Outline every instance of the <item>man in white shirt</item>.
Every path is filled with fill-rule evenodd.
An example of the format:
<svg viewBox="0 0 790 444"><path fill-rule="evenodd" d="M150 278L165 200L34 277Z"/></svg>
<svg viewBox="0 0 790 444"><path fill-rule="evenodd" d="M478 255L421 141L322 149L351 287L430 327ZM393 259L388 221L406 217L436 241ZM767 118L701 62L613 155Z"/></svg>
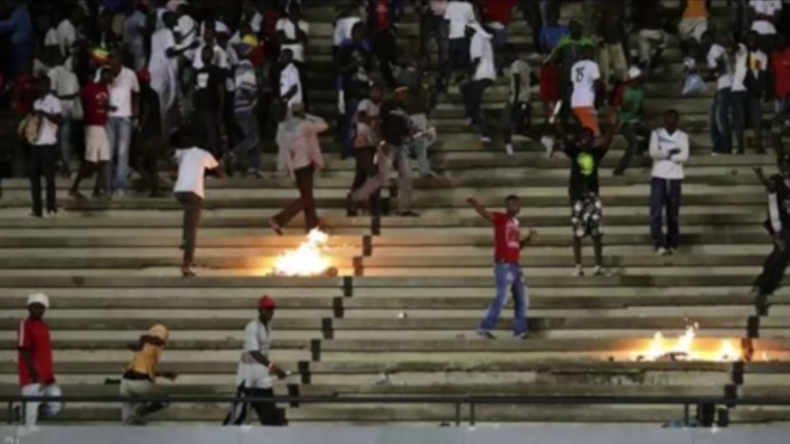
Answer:
<svg viewBox="0 0 790 444"><path fill-rule="evenodd" d="M258 300L258 317L247 324L244 333L244 348L238 365L236 378L237 396L244 398L270 398L274 397L273 384L273 375L282 380L287 377L287 373L281 369L269 358L272 336L271 322L274 316L276 308L275 302L269 295L265 295ZM267 426L279 426L284 425L281 415L274 402L233 403L230 410L222 425L240 426L247 424L248 408L248 403L256 413L262 425Z"/></svg>
<svg viewBox="0 0 790 444"><path fill-rule="evenodd" d="M714 154L731 154L732 148L731 123L730 119L731 105L731 92L733 80L732 65L727 51L725 47L715 42L715 35L713 30L708 30L703 34L701 43L704 48L709 48L707 54L707 68L717 78L717 91L711 106L711 118L710 129Z"/></svg>
<svg viewBox="0 0 790 444"><path fill-rule="evenodd" d="M79 23L82 18L82 10L78 6L72 9L70 18L64 18L58 25L56 29L57 42L62 56L67 56L71 54L71 49L77 38L77 31L74 23Z"/></svg>
<svg viewBox="0 0 790 444"><path fill-rule="evenodd" d="M762 36L775 35L777 31L775 26L778 22L783 6L781 0L750 0L749 5L750 11L753 15L751 30L756 32Z"/></svg>
<svg viewBox="0 0 790 444"><path fill-rule="evenodd" d="M732 125L736 133L738 154L744 154L745 139L744 130L749 122L752 126L755 136L755 146L757 153L763 153L762 140L762 98L767 91L766 86L766 72L768 65L768 56L760 50L758 44L761 36L752 30L748 35L746 44L737 43L732 88Z"/></svg>
<svg viewBox="0 0 790 444"><path fill-rule="evenodd" d="M684 177L683 164L689 159L689 139L686 133L678 129L679 116L675 110L669 110L664 113L664 128L657 129L651 135L649 151L653 161L650 204L650 227L656 253L660 255L674 254L678 248L679 226L679 216L682 181ZM662 214L666 212L667 233L665 238L662 229Z"/></svg>
<svg viewBox="0 0 790 444"><path fill-rule="evenodd" d="M292 52L288 49L284 49L281 53L280 58L281 69L280 74L279 100L282 113L277 129L276 142L278 146L278 154L277 169L278 175L283 176L287 175L287 151L285 145L285 122L290 115L290 110L294 105L303 103L303 95L301 79L298 68L294 65Z"/></svg>
<svg viewBox="0 0 790 444"><path fill-rule="evenodd" d="M496 78L496 72L494 58L494 53L491 41L492 36L488 33L476 22L466 28L467 36L471 39L469 52L472 63L471 68L472 76L471 81L459 86L463 98L467 119L479 129L482 143L489 143L491 140L488 126L481 110L481 102L486 89L493 84Z"/></svg>
<svg viewBox="0 0 790 444"><path fill-rule="evenodd" d="M276 30L281 43L281 49L290 49L293 54L293 60L298 63L303 63L305 59L304 56L305 47L308 41L309 25L306 21L302 20L300 7L294 3L288 10L288 16L278 20L276 24Z"/></svg>
<svg viewBox="0 0 790 444"><path fill-rule="evenodd" d="M572 66L570 75L573 86L573 91L571 99L571 106L574 113L581 123L582 128L590 128L596 137L601 135L597 117L595 104L596 100L596 91L600 88L601 76L598 64L593 59L593 47L583 47L579 60Z"/></svg>
<svg viewBox="0 0 790 444"><path fill-rule="evenodd" d="M217 43L216 31L211 27L205 27L202 40L196 52L192 65L192 67L196 70L202 69L205 65L201 56L203 48L208 47L213 48L213 53L212 64L220 69L227 70L230 68L227 52Z"/></svg>
<svg viewBox="0 0 790 444"><path fill-rule="evenodd" d="M65 58L61 55L56 47L47 47L51 57L53 68L49 69L47 74L50 79L52 91L60 101L63 115L63 120L59 128L59 137L61 168L62 175L66 178L70 177L70 164L74 129L78 127L83 117L82 101L80 99L80 87L78 79L74 73L64 65Z"/></svg>
<svg viewBox="0 0 790 444"><path fill-rule="evenodd" d="M447 4L444 17L449 23L448 39L449 63L440 83L441 89L446 88L448 78L454 72L462 71L465 75L470 61L469 56L470 39L466 30L467 26L477 21L472 4L465 0L452 0Z"/></svg>
<svg viewBox="0 0 790 444"><path fill-rule="evenodd" d="M51 83L49 77L43 76L37 79L35 85L36 100L33 105L34 118L39 118L38 138L30 142L29 163L32 199L32 209L31 216L41 218L43 215L40 176L44 176L46 184L47 216L54 218L57 214L55 179L55 165L58 151L56 147L58 135L58 128L63 119L62 110L60 100L51 93Z"/></svg>
<svg viewBox="0 0 790 444"><path fill-rule="evenodd" d="M179 145L173 158L178 166L178 178L174 188L175 197L184 209L182 242L181 247L184 252L181 272L184 277L191 277L195 275L191 268L193 264L196 241L197 229L200 218L204 196L204 176L206 170L215 170L222 177L223 171L220 164L211 153L184 140ZM182 134L182 138L189 138Z"/></svg>
<svg viewBox="0 0 790 444"><path fill-rule="evenodd" d="M138 72L146 68L145 38L146 24L148 9L147 3L142 2L137 2L133 14L128 17L124 23L123 42L124 49L131 55L132 61L132 67L134 71Z"/></svg>
<svg viewBox="0 0 790 444"><path fill-rule="evenodd" d="M132 119L137 117L139 106L138 100L139 88L136 74L130 69L122 65L122 55L119 49L113 49L108 56L109 69L114 79L109 88L110 110L108 114L107 133L110 145L111 160L108 164L109 192L114 193L116 197L123 197L128 190L129 159L132 131Z"/></svg>

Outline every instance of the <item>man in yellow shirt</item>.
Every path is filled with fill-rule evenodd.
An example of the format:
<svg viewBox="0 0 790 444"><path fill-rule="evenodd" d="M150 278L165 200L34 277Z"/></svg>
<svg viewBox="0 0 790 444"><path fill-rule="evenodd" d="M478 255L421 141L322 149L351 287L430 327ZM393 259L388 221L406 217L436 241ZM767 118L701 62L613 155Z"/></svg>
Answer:
<svg viewBox="0 0 790 444"><path fill-rule="evenodd" d="M120 395L124 397L149 396L158 394L159 390L155 383L155 379L158 375L175 381L177 374L169 372L158 372L157 367L169 335L167 328L160 323L150 328L146 334L142 335L138 342L129 346L135 352L123 375L120 388ZM121 404L122 425L145 425L143 417L167 407L167 403L159 402L125 402Z"/></svg>

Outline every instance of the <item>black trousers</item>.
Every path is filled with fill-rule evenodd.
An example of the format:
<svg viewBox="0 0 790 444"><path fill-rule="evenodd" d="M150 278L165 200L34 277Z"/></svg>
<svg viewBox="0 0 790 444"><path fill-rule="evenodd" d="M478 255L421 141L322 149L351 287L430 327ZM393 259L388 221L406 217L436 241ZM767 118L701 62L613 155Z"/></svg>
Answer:
<svg viewBox="0 0 790 444"><path fill-rule="evenodd" d="M294 200L279 213L274 218L278 225L282 227L286 226L298 213L303 211L305 216L306 228L308 232L318 226L318 221L313 193L313 180L314 166L311 164L307 166L294 171L296 182L300 195L300 197Z"/></svg>
<svg viewBox="0 0 790 444"><path fill-rule="evenodd" d="M222 146L222 141L219 128L219 123L222 116L217 114L215 110L201 110L199 109L195 111L196 119L200 129L203 133L205 146L212 154L215 158L220 159L223 157Z"/></svg>
<svg viewBox="0 0 790 444"><path fill-rule="evenodd" d="M30 145L29 158L29 176L31 181L32 205L32 211L35 216L42 217L43 213L43 209L41 191L41 177L44 177L46 188L46 200L48 212L57 212L55 180L55 166L58 156L58 148L54 145Z"/></svg>
<svg viewBox="0 0 790 444"><path fill-rule="evenodd" d="M790 249L786 246L784 250L780 250L775 244L774 249L766 259L764 264L762 273L757 278L754 283L754 287L759 288L759 294L763 296L771 295L775 292L783 278L786 269L790 260Z"/></svg>
<svg viewBox="0 0 790 444"><path fill-rule="evenodd" d="M194 254L196 246L196 240L197 230L201 215L203 199L192 192L178 192L174 194L184 210L183 223L182 245L184 252L183 260L185 264L192 264L194 260Z"/></svg>
<svg viewBox="0 0 790 444"><path fill-rule="evenodd" d="M281 426L283 423L277 408L275 402L263 401L265 402L253 402L249 404L256 413L261 424L265 426ZM255 398L273 398L274 394L273 389L245 389L247 396Z"/></svg>

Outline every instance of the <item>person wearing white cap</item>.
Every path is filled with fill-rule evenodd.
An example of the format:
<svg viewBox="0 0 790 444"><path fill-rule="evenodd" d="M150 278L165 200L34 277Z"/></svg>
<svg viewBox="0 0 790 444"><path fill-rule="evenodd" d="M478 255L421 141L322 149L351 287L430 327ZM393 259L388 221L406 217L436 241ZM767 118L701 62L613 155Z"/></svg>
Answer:
<svg viewBox="0 0 790 444"><path fill-rule="evenodd" d="M638 153L645 153L651 133L642 120L644 99L644 90L641 70L636 67L631 67L628 72L628 81L625 85L621 95L615 94L616 98L615 102L620 110L621 131L627 142L626 150L614 171L614 175L622 175L629 166L634 155Z"/></svg>
<svg viewBox="0 0 790 444"><path fill-rule="evenodd" d="M45 293L34 293L29 296L27 300L28 317L20 322L18 333L17 343L18 353L18 372L22 395L26 397L61 397L61 391L56 382L53 364L52 350L49 327L42 319L49 306L49 299ZM31 427L35 426L39 417L48 417L56 415L60 411L62 406L60 402L27 402L22 406L20 418L25 426Z"/></svg>
<svg viewBox="0 0 790 444"><path fill-rule="evenodd" d="M155 380L157 376L175 380L177 376L174 372L158 372L158 364L165 346L169 337L169 331L164 325L158 324L151 327L145 334L141 335L138 342L130 345L130 349L135 352L131 360L124 371L120 387L120 395L124 397L149 396L159 393ZM123 402L121 406L122 425L144 425L144 417L168 406L165 402Z"/></svg>

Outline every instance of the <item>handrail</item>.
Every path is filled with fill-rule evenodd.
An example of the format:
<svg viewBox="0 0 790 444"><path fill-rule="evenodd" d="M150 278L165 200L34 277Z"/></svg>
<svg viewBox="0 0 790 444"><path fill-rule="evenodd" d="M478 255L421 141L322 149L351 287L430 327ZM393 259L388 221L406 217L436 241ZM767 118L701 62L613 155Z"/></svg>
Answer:
<svg viewBox="0 0 790 444"><path fill-rule="evenodd" d="M578 396L570 397L528 396L486 396L470 395L448 396L300 396L246 397L223 395L163 395L141 396L91 395L41 396L0 395L0 402L9 404L35 402L88 403L159 402L175 404L180 403L190 404L201 403L207 404L245 402L269 402L293 404L449 404L455 406L455 425L461 425L461 408L465 405L469 405L469 424L475 425L475 407L479 405L575 405L579 404L596 405L610 404L633 405L674 405L683 406L685 424L689 423L691 405L706 404L734 406L790 406L790 397L759 397L737 398L706 396Z"/></svg>

